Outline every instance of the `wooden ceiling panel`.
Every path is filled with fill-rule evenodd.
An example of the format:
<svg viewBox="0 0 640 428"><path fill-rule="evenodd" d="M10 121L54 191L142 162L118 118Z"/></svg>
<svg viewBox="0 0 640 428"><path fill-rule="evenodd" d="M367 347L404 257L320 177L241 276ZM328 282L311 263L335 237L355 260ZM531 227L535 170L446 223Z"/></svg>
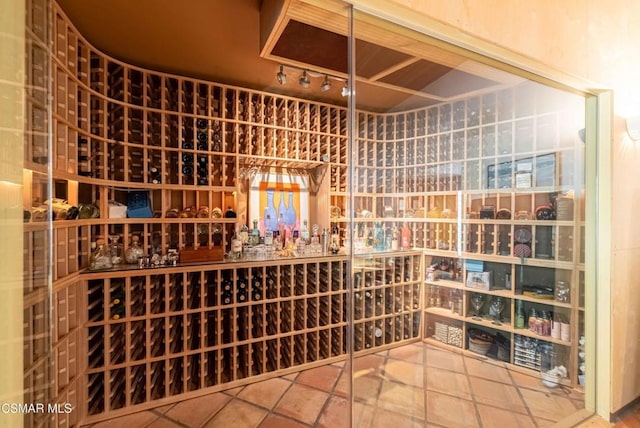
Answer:
<svg viewBox="0 0 640 428"><path fill-rule="evenodd" d="M473 75L425 60L420 60L380 78L380 82L440 97L451 97L462 94L466 92L474 91L496 85L496 82Z"/></svg>
<svg viewBox="0 0 640 428"><path fill-rule="evenodd" d="M287 58L299 63L308 64L313 67L331 70L344 74L348 72L348 41L346 37L332 32L308 25L295 20L289 20L270 54L283 58Z"/></svg>
<svg viewBox="0 0 640 428"><path fill-rule="evenodd" d="M369 79L386 71L393 68L397 65L411 59L409 55L387 48L358 39L356 42L355 52L356 62L356 75Z"/></svg>

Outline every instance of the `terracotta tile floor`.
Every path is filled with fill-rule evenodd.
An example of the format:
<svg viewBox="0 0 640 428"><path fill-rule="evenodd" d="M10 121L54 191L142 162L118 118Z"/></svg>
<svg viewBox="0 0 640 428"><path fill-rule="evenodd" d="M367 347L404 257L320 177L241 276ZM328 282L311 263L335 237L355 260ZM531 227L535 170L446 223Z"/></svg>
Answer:
<svg viewBox="0 0 640 428"><path fill-rule="evenodd" d="M503 428L518 427L546 427L583 407L582 394L563 388L548 389L542 385L538 377L525 375L482 360L419 343L356 358L354 363L355 375L353 384L355 401L353 411L356 428L463 427ZM323 366L180 402L95 424L90 428L183 428L187 427L284 428L314 427L331 428L348 428L349 408L349 374L344 363Z"/></svg>

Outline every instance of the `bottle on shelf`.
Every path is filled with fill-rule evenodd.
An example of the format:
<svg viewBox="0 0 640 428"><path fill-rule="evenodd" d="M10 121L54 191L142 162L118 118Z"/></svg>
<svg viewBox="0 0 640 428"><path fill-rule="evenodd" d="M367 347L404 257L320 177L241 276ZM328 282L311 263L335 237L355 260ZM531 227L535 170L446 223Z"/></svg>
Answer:
<svg viewBox="0 0 640 428"><path fill-rule="evenodd" d="M109 249L105 245L105 241L102 239L98 239L95 244L95 249L92 253L90 260L89 266L90 270L98 270L109 269L113 267L111 253Z"/></svg>
<svg viewBox="0 0 640 428"><path fill-rule="evenodd" d="M277 229L277 213L275 209L274 202L274 189L266 189L267 199L267 205L264 212L264 216L265 230L273 231Z"/></svg>
<svg viewBox="0 0 640 428"><path fill-rule="evenodd" d="M280 198L278 206L278 219L282 218L284 220L287 208L285 202L285 197L284 190L280 188Z"/></svg>
<svg viewBox="0 0 640 428"><path fill-rule="evenodd" d="M273 230L272 225L273 223L270 214L266 214L265 216L264 225L265 223L264 244L268 246L274 245L273 244Z"/></svg>
<svg viewBox="0 0 640 428"><path fill-rule="evenodd" d="M120 292L118 293L112 293L112 297L110 309L110 315L113 320L118 320L125 316L124 293Z"/></svg>
<svg viewBox="0 0 640 428"><path fill-rule="evenodd" d="M376 251L381 251L385 250L385 235L384 230L380 222L376 222L374 228L373 238L374 240L374 247Z"/></svg>
<svg viewBox="0 0 640 428"><path fill-rule="evenodd" d="M236 225L234 234L231 241L231 247L229 255L232 260L238 260L242 258L242 252L243 248L242 239L240 232L240 226Z"/></svg>
<svg viewBox="0 0 640 428"><path fill-rule="evenodd" d="M286 227L287 229L286 221L284 215L284 213L279 213L279 219L278 217L277 227L279 239L280 239L283 245L286 239Z"/></svg>
<svg viewBox="0 0 640 428"><path fill-rule="evenodd" d="M398 241L398 230L395 224L392 228L391 233L392 234L391 239L391 250L393 251L397 251L398 249L399 242Z"/></svg>
<svg viewBox="0 0 640 428"><path fill-rule="evenodd" d="M313 253L314 254L318 254L322 253L322 248L323 248L320 242L320 238L318 234L319 228L320 227L316 224L315 223L312 227L313 235L311 238L309 248L309 252Z"/></svg>
<svg viewBox="0 0 640 428"><path fill-rule="evenodd" d="M111 262L114 266L122 264L124 259L123 254L123 249L122 244L119 243L120 235L110 235L109 238L111 242L109 246L109 250L111 254Z"/></svg>
<svg viewBox="0 0 640 428"><path fill-rule="evenodd" d="M237 218L237 214L236 213L232 208L231 206L228 206L227 210L225 212L224 217L227 218Z"/></svg>
<svg viewBox="0 0 640 428"><path fill-rule="evenodd" d="M403 250L409 250L411 245L411 231L407 224L408 223L404 223L402 228L401 231L401 240L400 242L402 251Z"/></svg>
<svg viewBox="0 0 640 428"><path fill-rule="evenodd" d="M240 230L240 239L241 237L243 247L247 247L249 244L249 229L245 221L244 220L244 215L243 218L242 224Z"/></svg>
<svg viewBox="0 0 640 428"><path fill-rule="evenodd" d="M323 228L322 234L321 237L321 242L322 254L325 255L328 253L329 249L329 232L327 228Z"/></svg>
<svg viewBox="0 0 640 428"><path fill-rule="evenodd" d="M521 300L516 300L515 303L515 313L514 328L519 329L523 329L525 326L525 317L524 302Z"/></svg>
<svg viewBox="0 0 640 428"><path fill-rule="evenodd" d="M291 228L295 226L297 221L296 214L296 212L293 201L293 192L289 190L288 195L288 204L287 208L285 212L285 217L286 225Z"/></svg>
<svg viewBox="0 0 640 428"><path fill-rule="evenodd" d="M132 264L137 264L139 259L143 257L143 250L139 244L139 238L137 235L133 235L131 239L131 245L127 249L125 258L127 263Z"/></svg>
<svg viewBox="0 0 640 428"><path fill-rule="evenodd" d="M161 177L159 169L153 166L151 166L149 170L151 183L156 184L160 184L161 182Z"/></svg>
<svg viewBox="0 0 640 428"><path fill-rule="evenodd" d="M310 235L308 227L308 223L306 219L303 221L303 225L302 228L300 232L300 237L307 245L310 244Z"/></svg>
<svg viewBox="0 0 640 428"><path fill-rule="evenodd" d="M258 227L258 220L253 220L253 227L250 233L249 245L252 246L256 246L260 244L260 230Z"/></svg>

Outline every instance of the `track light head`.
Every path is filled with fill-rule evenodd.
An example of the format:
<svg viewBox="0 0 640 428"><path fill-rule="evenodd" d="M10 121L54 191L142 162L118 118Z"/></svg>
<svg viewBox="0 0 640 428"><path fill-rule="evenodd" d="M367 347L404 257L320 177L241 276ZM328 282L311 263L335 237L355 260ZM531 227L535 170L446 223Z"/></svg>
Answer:
<svg viewBox="0 0 640 428"><path fill-rule="evenodd" d="M310 80L307 74L307 72L305 69L299 80L299 84L304 88L308 88L310 85Z"/></svg>
<svg viewBox="0 0 640 428"><path fill-rule="evenodd" d="M325 92L331 89L331 82L326 74L325 77L320 87L321 91Z"/></svg>
<svg viewBox="0 0 640 428"><path fill-rule="evenodd" d="M276 76L279 83L282 85L286 84L287 78L285 73L284 72L283 65L280 65L279 70Z"/></svg>
<svg viewBox="0 0 640 428"><path fill-rule="evenodd" d="M341 94L343 97L347 97L349 94L348 82L346 79L345 82L341 92Z"/></svg>

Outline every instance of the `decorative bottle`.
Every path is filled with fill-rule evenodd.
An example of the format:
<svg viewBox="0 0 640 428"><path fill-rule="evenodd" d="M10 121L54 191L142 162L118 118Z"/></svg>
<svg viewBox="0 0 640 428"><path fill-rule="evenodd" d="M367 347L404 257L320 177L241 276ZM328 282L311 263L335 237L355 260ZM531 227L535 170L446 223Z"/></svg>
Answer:
<svg viewBox="0 0 640 428"><path fill-rule="evenodd" d="M293 201L293 192L289 190L288 195L288 206L285 213L285 218L286 224L288 227L292 227L296 225L296 213Z"/></svg>
<svg viewBox="0 0 640 428"><path fill-rule="evenodd" d="M374 231L374 247L376 251L383 251L385 248L385 235L384 230L380 222L376 222L375 224Z"/></svg>
<svg viewBox="0 0 640 428"><path fill-rule="evenodd" d="M244 215L240 231L240 236L243 246L248 246L249 242L249 230L247 225L245 221L244 220Z"/></svg>
<svg viewBox="0 0 640 428"><path fill-rule="evenodd" d="M131 245L127 248L126 255L126 262L130 264L134 264L138 263L138 259L143 257L143 250L139 244L139 238L137 235L133 235L131 239Z"/></svg>
<svg viewBox="0 0 640 428"><path fill-rule="evenodd" d="M109 247L111 254L111 263L114 265L120 265L123 261L123 249L122 244L119 243L120 235L110 235L111 243Z"/></svg>
<svg viewBox="0 0 640 428"><path fill-rule="evenodd" d="M242 240L240 232L240 227L236 226L234 235L233 236L231 242L230 258L234 260L239 260L242 256Z"/></svg>
<svg viewBox="0 0 640 428"><path fill-rule="evenodd" d="M524 304L522 300L516 300L515 307L515 314L514 327L518 329L523 329L525 326L525 319L526 317L524 309Z"/></svg>
<svg viewBox="0 0 640 428"><path fill-rule="evenodd" d="M275 189L267 189L266 194L267 192L267 205L264 212L264 216L265 230L273 231L277 229L277 215L274 204L274 195Z"/></svg>
<svg viewBox="0 0 640 428"><path fill-rule="evenodd" d="M273 244L273 238L274 230L271 225L272 225L272 220L271 216L267 214L265 217L264 221L265 225L264 242L265 245L269 246ZM274 215L275 213L275 208L274 210Z"/></svg>
<svg viewBox="0 0 640 428"><path fill-rule="evenodd" d="M90 264L89 266L90 270L96 270L109 269L113 267L111 259L111 254L110 250L106 247L103 239L98 239L96 242L96 250L92 254L90 258Z"/></svg>
<svg viewBox="0 0 640 428"><path fill-rule="evenodd" d="M308 228L308 224L307 220L304 220L300 235L301 239L305 241L305 244L310 244L310 233Z"/></svg>
<svg viewBox="0 0 640 428"><path fill-rule="evenodd" d="M287 209L285 202L284 190L282 188L280 191L280 198L278 208L278 219L283 218L284 220Z"/></svg>
<svg viewBox="0 0 640 428"><path fill-rule="evenodd" d="M251 231L250 242L250 246L256 246L260 244L260 230L258 227L258 220L253 220L253 228Z"/></svg>
<svg viewBox="0 0 640 428"><path fill-rule="evenodd" d="M410 249L411 237L411 231L407 224L405 223L402 228L401 231L401 249L404 250L408 250Z"/></svg>

